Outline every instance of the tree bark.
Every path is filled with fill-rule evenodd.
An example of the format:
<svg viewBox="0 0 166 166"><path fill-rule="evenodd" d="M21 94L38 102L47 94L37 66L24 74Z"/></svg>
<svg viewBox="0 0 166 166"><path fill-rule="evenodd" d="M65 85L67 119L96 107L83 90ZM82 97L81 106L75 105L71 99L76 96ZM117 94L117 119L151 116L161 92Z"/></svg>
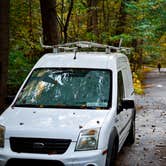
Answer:
<svg viewBox="0 0 166 166"><path fill-rule="evenodd" d="M4 109L6 105L5 104L5 100L7 96L7 86L8 68L8 63L9 45L9 2L11 1L7 0L0 0L0 111L1 113Z"/></svg>
<svg viewBox="0 0 166 166"><path fill-rule="evenodd" d="M29 23L29 36L31 41L34 41L33 34L33 30L32 17L32 0L29 0L28 3L28 9ZM31 49L33 49L32 45L31 44Z"/></svg>
<svg viewBox="0 0 166 166"><path fill-rule="evenodd" d="M68 42L67 41L68 35L68 32L67 34L69 24L70 18L72 11L74 3L74 0L71 0L69 8L69 10L66 21L64 27L64 43Z"/></svg>
<svg viewBox="0 0 166 166"><path fill-rule="evenodd" d="M121 34L125 33L126 26L127 24L126 19L127 15L126 10L126 3L128 3L132 0L124 0L120 2L122 3L121 4L119 14L120 15L118 19L118 24L116 29L116 33L114 34L118 35L122 35Z"/></svg>
<svg viewBox="0 0 166 166"><path fill-rule="evenodd" d="M98 28L97 30L98 21L97 12L97 8L98 0L87 0L88 12L87 28L88 33L89 32L93 32L96 36L98 33Z"/></svg>
<svg viewBox="0 0 166 166"><path fill-rule="evenodd" d="M43 34L44 44L50 45L54 45L58 44L59 40L59 36L57 19L56 2L56 0L40 0L40 4L42 19Z"/></svg>
<svg viewBox="0 0 166 166"><path fill-rule="evenodd" d="M118 35L122 35L120 34L124 33L125 26L126 24L126 15L127 17L125 10L125 1L123 1L122 0L120 9L119 14L120 16L118 20L118 24L116 28L116 33L114 34Z"/></svg>

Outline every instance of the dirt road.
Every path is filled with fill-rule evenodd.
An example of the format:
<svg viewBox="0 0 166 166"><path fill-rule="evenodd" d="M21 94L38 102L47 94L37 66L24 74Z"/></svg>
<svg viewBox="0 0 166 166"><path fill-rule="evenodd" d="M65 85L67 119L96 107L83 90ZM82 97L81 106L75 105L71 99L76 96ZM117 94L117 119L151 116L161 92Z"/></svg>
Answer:
<svg viewBox="0 0 166 166"><path fill-rule="evenodd" d="M161 74L156 70L151 71L153 72L148 73L145 82L146 87L145 91L145 95L141 96L136 96L137 113L136 120L136 139L135 144L130 147L125 145L117 157L116 166L166 166L166 68L161 70Z"/></svg>

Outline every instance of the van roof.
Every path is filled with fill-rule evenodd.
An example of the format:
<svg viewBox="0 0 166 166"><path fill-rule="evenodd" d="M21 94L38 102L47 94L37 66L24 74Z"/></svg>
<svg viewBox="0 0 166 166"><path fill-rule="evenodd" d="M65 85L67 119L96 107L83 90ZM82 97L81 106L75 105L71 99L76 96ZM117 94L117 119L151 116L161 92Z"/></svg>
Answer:
<svg viewBox="0 0 166 166"><path fill-rule="evenodd" d="M46 54L42 57L40 59L34 67L35 68L92 68L105 69L116 68L117 60L117 59L122 58L127 60L127 56L122 53L110 53L108 54L104 52L76 52L76 58L73 57L75 57L75 53L73 52L61 52L59 53L50 53Z"/></svg>

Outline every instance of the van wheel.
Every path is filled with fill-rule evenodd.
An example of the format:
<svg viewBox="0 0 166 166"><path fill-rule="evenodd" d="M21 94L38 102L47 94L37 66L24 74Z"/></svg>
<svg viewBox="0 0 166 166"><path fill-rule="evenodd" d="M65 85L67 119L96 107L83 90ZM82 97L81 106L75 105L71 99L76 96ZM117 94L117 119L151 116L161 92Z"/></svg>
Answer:
<svg viewBox="0 0 166 166"><path fill-rule="evenodd" d="M113 145L110 147L108 147L108 152L106 158L106 165L104 166L114 166L116 157L117 156L118 148L116 141L114 141Z"/></svg>
<svg viewBox="0 0 166 166"><path fill-rule="evenodd" d="M135 120L134 118L131 124L131 125L128 136L126 140L126 143L130 145L134 144L135 140Z"/></svg>

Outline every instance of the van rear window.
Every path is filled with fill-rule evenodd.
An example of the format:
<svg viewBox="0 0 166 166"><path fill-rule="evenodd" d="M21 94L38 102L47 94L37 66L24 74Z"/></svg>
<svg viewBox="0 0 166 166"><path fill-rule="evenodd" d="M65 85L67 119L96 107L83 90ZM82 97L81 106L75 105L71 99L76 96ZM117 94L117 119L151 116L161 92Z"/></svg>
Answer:
<svg viewBox="0 0 166 166"><path fill-rule="evenodd" d="M102 109L110 107L111 102L112 84L112 73L110 70L92 69L53 69L46 68L42 69L35 69L32 73L30 77L21 91L14 105L18 107L33 107L56 108L88 108L93 109L100 108Z"/></svg>

